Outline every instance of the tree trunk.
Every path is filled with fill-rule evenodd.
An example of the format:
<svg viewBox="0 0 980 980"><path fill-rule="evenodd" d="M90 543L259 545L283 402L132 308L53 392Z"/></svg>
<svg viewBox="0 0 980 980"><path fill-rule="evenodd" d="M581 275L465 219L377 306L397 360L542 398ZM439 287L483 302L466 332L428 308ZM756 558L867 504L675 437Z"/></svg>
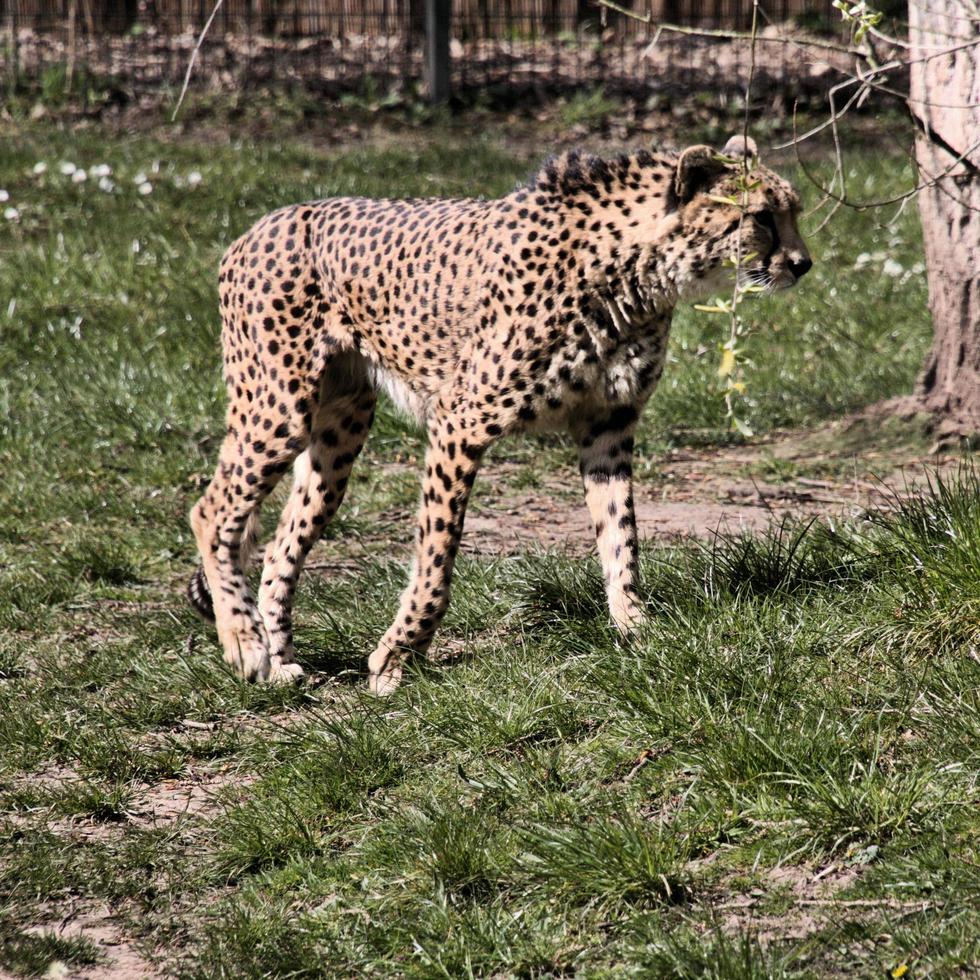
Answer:
<svg viewBox="0 0 980 980"><path fill-rule="evenodd" d="M919 130L916 141L916 155L921 181L931 184L919 193L918 202L923 231L930 309L935 334L933 346L919 382L917 396L920 405L935 417L940 437L973 436L980 432L980 149L975 145L980 139L980 47L976 44L936 57L936 51L977 41L980 24L965 0L909 0L911 52L910 108Z"/></svg>

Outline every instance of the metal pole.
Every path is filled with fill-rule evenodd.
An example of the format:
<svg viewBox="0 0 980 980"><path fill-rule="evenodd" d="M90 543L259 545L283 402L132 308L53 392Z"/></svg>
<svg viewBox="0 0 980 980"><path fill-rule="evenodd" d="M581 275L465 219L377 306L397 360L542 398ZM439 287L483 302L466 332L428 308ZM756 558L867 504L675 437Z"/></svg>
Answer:
<svg viewBox="0 0 980 980"><path fill-rule="evenodd" d="M8 66L9 76L9 87L11 98L16 93L20 80L19 45L17 14L17 4L12 0L8 0L7 11L7 28L9 36L10 54Z"/></svg>
<svg viewBox="0 0 980 980"><path fill-rule="evenodd" d="M429 101L433 104L444 104L450 98L450 60L449 45L451 10L451 0L425 0L426 24L425 55L426 73Z"/></svg>

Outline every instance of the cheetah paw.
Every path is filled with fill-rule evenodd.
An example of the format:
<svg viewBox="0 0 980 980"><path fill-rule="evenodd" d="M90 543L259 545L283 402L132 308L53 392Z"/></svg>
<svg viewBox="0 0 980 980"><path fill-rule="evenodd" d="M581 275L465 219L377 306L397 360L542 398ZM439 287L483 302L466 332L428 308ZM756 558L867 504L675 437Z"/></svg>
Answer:
<svg viewBox="0 0 980 980"><path fill-rule="evenodd" d="M612 609L613 623L623 640L628 642L634 639L649 623L649 618L644 608L636 604L624 604Z"/></svg>
<svg viewBox="0 0 980 980"><path fill-rule="evenodd" d="M270 665L270 658L265 644L261 638L249 632L241 631L230 631L220 637L224 651L224 659L238 676L249 682L264 681L269 677Z"/></svg>
<svg viewBox="0 0 980 980"><path fill-rule="evenodd" d="M297 664L293 662L282 662L282 658L272 655L267 680L270 684L285 685L297 684L301 683L305 675L303 669Z"/></svg>
<svg viewBox="0 0 980 980"><path fill-rule="evenodd" d="M373 672L369 674L369 689L372 694L382 697L392 694L399 686L402 674L401 666L399 666L386 670L379 674Z"/></svg>

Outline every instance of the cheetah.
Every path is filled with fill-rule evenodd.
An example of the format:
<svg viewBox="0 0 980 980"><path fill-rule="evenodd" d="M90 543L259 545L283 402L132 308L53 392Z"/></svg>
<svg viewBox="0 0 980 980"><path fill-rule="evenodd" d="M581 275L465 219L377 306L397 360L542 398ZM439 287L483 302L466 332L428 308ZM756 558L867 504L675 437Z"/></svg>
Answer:
<svg viewBox="0 0 980 980"><path fill-rule="evenodd" d="M411 575L392 624L368 659L369 687L384 695L398 686L407 656L424 653L447 609L467 503L482 458L491 444L512 432L565 431L577 444L586 505L592 516L612 622L627 637L642 623L631 467L634 428L663 370L672 313L677 303L731 289L731 257L741 248L740 275L771 289L793 286L813 265L796 226L800 197L790 184L760 164L754 143L735 136L720 154L708 146L631 152L608 160L573 150L549 161L524 185L500 199L330 199L287 207L265 216L227 250L219 274L224 370L228 393L227 428L214 477L190 515L201 561L187 591L194 607L215 623L225 659L245 680L295 681L304 673L294 661L291 606L304 559L343 500L351 470L370 430L380 390L425 428L428 438ZM291 466L293 485L265 559L256 601L245 578L249 557L257 545L258 507ZM732 204L747 170L747 205Z"/></svg>

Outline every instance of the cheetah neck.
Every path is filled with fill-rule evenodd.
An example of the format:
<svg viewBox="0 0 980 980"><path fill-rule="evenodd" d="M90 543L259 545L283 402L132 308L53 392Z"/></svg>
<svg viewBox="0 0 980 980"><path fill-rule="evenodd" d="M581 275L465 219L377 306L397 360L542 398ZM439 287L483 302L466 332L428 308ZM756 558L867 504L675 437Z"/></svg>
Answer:
<svg viewBox="0 0 980 980"><path fill-rule="evenodd" d="M682 280L683 255L678 255L672 243L678 238L679 219L676 211L673 184L676 160L673 154L653 154L642 151L606 160L573 151L549 163L539 175L532 190L547 193L534 199L541 204L549 197L556 209L560 211L581 271L580 286L589 305L600 308L619 334L628 334L670 314L678 301Z"/></svg>
<svg viewBox="0 0 980 980"><path fill-rule="evenodd" d="M593 270L592 295L593 302L606 313L620 334L627 336L672 313L678 298L678 290L658 249L651 245L618 248L601 264L601 268Z"/></svg>

